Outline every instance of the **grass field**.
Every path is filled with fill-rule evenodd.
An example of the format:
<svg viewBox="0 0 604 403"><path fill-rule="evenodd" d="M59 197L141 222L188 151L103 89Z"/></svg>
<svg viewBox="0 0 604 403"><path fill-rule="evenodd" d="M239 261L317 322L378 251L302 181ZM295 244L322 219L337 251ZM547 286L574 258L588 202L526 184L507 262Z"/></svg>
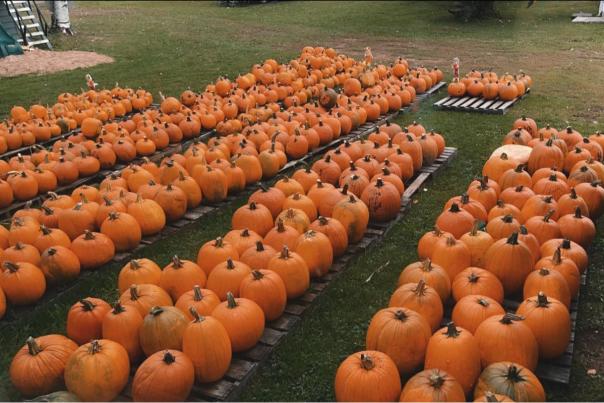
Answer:
<svg viewBox="0 0 604 403"><path fill-rule="evenodd" d="M500 18L466 25L453 20L446 10L450 3L353 2L345 5L328 2L279 2L233 9L220 8L214 3L133 2L129 3L76 2L71 17L78 35L73 38L53 37L56 49L92 50L114 57L116 63L50 75L0 79L0 116L6 115L13 104L52 103L59 92L79 90L84 84L84 75L89 71L101 86L112 86L115 82L134 87L141 86L155 93L176 94L188 87L199 90L219 75L235 76L253 64L270 57L283 61L295 56L304 45L330 46L348 54L361 55L365 46L370 46L377 60L387 62L404 55L412 64L438 65L449 74L452 57L460 56L462 73L472 68L515 72L522 68L535 79L532 93L504 116L434 111L428 100L416 111L401 116L398 123L417 121L446 135L448 145L460 148L456 161L416 198L411 213L398 223L381 245L371 248L337 279L313 307L299 327L284 341L241 398L247 400L333 400L332 383L337 366L346 355L364 348L365 331L372 315L387 303L401 268L416 259L415 243L431 226L447 199L461 193L520 114L533 117L540 123L563 127L570 124L584 134L603 128L604 26L570 24L570 15L577 11L596 11L596 2L538 2L528 10L525 2L497 4ZM593 249L588 285L582 289L571 386L546 385L549 400L604 401L604 339L600 333L604 328L604 242L601 228ZM18 313L14 321L0 323L0 400L18 399L6 375L12 355L28 336L63 331L68 306L81 297L99 296L110 301L116 300L115 280L120 267L115 264L82 280L72 291L34 309ZM163 266L173 254L192 259L203 242L229 230L231 211L222 211L205 218L176 237L158 243L143 253ZM389 262L369 283L364 282L375 269ZM597 375L588 377L586 370L596 368ZM246 202L243 198L234 203L234 208Z"/></svg>

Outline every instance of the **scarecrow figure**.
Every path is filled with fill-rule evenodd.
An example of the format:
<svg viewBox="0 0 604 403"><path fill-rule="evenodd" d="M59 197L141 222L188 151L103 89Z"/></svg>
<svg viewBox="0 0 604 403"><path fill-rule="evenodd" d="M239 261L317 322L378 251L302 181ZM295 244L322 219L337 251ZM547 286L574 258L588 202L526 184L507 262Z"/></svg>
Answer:
<svg viewBox="0 0 604 403"><path fill-rule="evenodd" d="M453 60L453 65L452 63L454 79L459 79L459 58L457 57L456 56Z"/></svg>

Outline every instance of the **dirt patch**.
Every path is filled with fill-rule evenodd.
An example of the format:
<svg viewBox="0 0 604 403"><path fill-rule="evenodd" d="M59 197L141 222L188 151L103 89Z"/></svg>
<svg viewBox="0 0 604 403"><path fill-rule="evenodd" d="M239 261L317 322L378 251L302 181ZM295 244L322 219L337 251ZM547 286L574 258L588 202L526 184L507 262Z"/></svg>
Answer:
<svg viewBox="0 0 604 403"><path fill-rule="evenodd" d="M37 49L27 51L22 55L10 56L0 59L0 77L13 77L28 74L36 74L40 75L54 73L56 72L94 66L99 64L110 63L114 61L111 57L93 52L81 51L48 51Z"/></svg>

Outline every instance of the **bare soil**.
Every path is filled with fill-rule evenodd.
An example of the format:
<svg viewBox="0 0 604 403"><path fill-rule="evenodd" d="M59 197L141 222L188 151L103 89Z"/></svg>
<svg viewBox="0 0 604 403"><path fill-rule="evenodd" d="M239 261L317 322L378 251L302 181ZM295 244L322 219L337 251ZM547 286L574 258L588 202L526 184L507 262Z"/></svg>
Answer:
<svg viewBox="0 0 604 403"><path fill-rule="evenodd" d="M0 77L13 77L21 75L30 74L44 75L61 71L90 67L101 64L114 62L114 58L93 52L83 51L51 51L38 49L34 49L25 52L23 55L18 55L10 56L0 59Z"/></svg>

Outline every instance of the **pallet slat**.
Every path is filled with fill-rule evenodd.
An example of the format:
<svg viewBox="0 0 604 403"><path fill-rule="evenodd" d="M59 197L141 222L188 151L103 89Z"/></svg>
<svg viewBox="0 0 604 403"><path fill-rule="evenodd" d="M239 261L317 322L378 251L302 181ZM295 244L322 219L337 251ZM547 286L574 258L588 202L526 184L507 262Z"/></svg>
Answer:
<svg viewBox="0 0 604 403"><path fill-rule="evenodd" d="M437 101L433 105L436 109L441 109L459 111L467 111L487 113L493 113L504 114L515 104L529 94L531 88L528 88L525 94L510 101L503 101L498 98L491 100L486 100L480 97L466 97L456 98L448 96Z"/></svg>

